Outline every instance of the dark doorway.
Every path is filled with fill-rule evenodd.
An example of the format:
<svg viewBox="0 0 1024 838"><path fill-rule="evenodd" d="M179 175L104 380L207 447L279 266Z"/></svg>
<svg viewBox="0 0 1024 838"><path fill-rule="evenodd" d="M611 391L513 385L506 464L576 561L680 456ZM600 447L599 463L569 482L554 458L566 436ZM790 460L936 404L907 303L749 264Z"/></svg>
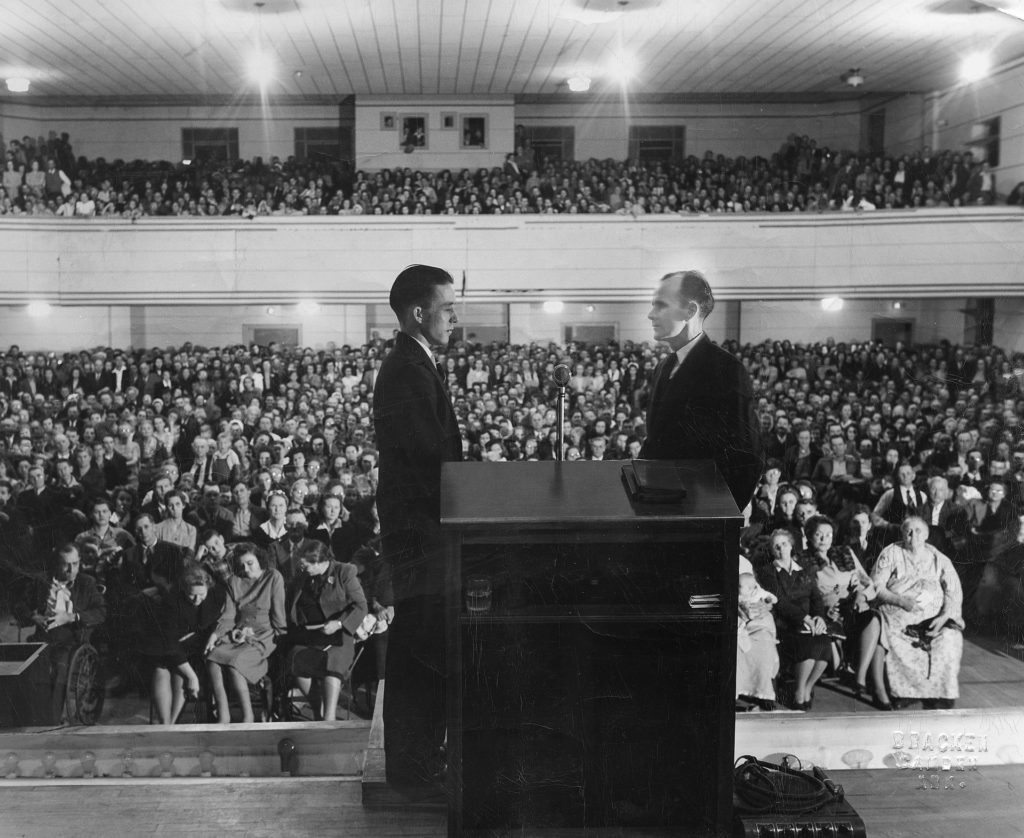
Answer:
<svg viewBox="0 0 1024 838"><path fill-rule="evenodd" d="M894 347L897 342L901 342L905 345L913 343L914 320L898 320L886 318L872 318L872 339L879 341L889 347Z"/></svg>

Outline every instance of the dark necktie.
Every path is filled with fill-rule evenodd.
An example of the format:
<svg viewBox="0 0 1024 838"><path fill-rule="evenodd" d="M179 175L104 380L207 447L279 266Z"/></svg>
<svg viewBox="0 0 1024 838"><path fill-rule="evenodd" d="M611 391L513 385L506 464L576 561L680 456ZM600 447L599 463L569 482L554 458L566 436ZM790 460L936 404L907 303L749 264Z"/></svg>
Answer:
<svg viewBox="0 0 1024 838"><path fill-rule="evenodd" d="M678 356L674 351L668 358L663 366L660 374L657 378L651 400L653 404L660 396L668 385L669 380L673 371L678 364Z"/></svg>
<svg viewBox="0 0 1024 838"><path fill-rule="evenodd" d="M907 500L906 504L908 509L912 510L916 509L916 502L913 489L908 489L906 494Z"/></svg>

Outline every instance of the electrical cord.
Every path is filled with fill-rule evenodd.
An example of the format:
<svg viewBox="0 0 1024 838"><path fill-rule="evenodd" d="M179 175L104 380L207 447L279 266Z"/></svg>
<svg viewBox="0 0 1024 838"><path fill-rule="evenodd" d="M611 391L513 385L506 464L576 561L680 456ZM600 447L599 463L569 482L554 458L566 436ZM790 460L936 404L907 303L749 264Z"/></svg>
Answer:
<svg viewBox="0 0 1024 838"><path fill-rule="evenodd" d="M812 812L828 804L842 801L844 794L843 788L830 781L821 769L813 768L813 774L790 767L789 756L784 757L781 766L763 762L750 755L740 756L734 768L734 790L738 803L735 807L736 811L748 814L758 814L768 812L790 815L799 815Z"/></svg>

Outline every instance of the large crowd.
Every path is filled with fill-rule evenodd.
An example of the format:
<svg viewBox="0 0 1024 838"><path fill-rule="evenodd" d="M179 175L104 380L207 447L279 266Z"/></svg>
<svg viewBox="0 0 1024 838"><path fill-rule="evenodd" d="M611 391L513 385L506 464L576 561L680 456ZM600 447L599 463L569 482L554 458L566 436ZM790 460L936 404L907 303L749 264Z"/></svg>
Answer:
<svg viewBox="0 0 1024 838"><path fill-rule="evenodd" d="M992 167L967 152L923 148L914 154L886 155L828 149L807 136L791 135L773 155L728 157L708 151L678 163L601 160L564 161L532 149L520 126L517 130L517 146L501 167L432 171L404 168L358 171L339 161L280 159L220 162L197 160L184 163L75 157L68 133L9 141L0 186L0 215L124 218L194 216L518 214L613 214L628 215L852 211L991 205L1001 201ZM1004 197L1008 204L1022 203L1021 183Z"/></svg>
<svg viewBox="0 0 1024 838"><path fill-rule="evenodd" d="M145 545L171 544L194 581L196 561L211 585L267 567L291 585L307 573L309 541L328 549L318 560L357 564L371 614L388 619L387 573L379 558L372 394L376 374L390 342L377 336L365 345L318 349L279 346L180 347L139 351L104 348L61 354L11 347L0 359L0 533L5 591L18 592L20 581L45 579L53 552L74 544L83 570L103 580L123 611L131 597L161 582L161 572L141 571ZM972 630L1019 631L1022 620L1020 518L1024 481L1024 354L987 347L773 342L751 345L725 344L750 370L767 460L742 543L749 570L777 601L773 618L784 655L794 653L796 692L784 699L806 710L816 680L829 668L863 691L867 672L874 672L876 705L891 705L873 660L892 632L877 634L865 614L885 615L884 549L914 535L913 521L924 520L927 538L956 568L956 613L947 618ZM662 350L648 343L452 345L440 359L463 435L464 458L497 462L552 459L558 442L552 373L557 363L571 366L563 457L567 460L635 457L643 439L650 378ZM776 699L771 659L754 662L756 686L745 693L771 705ZM771 567L793 576L792 558L812 574L781 586ZM286 630L281 612L263 625L267 638ZM756 631L748 631L741 647L759 649ZM120 664L139 649L118 649L111 652ZM956 694L928 698L951 702Z"/></svg>

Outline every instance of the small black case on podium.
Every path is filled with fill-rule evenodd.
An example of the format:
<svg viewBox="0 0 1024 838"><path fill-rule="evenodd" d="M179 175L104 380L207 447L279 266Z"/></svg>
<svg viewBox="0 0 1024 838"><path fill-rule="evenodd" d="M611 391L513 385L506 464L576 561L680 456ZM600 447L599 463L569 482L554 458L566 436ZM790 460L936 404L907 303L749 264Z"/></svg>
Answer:
<svg viewBox="0 0 1024 838"><path fill-rule="evenodd" d="M634 502L662 504L672 504L681 502L688 494L678 471L673 462L643 459L635 459L622 464L622 480L630 497Z"/></svg>

